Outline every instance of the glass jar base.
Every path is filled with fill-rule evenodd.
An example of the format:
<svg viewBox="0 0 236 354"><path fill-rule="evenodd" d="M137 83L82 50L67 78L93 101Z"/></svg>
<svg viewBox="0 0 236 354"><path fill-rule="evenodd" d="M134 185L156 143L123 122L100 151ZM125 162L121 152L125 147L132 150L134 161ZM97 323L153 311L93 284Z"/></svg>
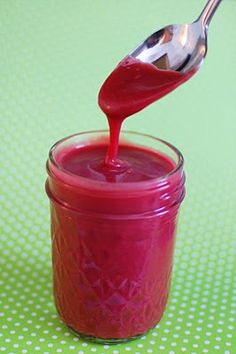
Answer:
<svg viewBox="0 0 236 354"><path fill-rule="evenodd" d="M95 337L95 336L86 335L82 333L75 331L73 328L69 327L70 331L75 335L80 338L86 341L87 341L100 344L115 344L124 343L135 340L142 337L144 335L149 332L149 330L146 332L132 337L124 338L107 338L109 339Z"/></svg>

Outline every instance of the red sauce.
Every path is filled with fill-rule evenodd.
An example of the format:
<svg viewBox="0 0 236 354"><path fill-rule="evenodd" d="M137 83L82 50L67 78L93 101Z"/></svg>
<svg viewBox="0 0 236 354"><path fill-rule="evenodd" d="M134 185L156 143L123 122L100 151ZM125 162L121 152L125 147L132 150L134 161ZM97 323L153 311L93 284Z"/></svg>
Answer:
<svg viewBox="0 0 236 354"><path fill-rule="evenodd" d="M170 175L177 166L168 156L155 151L129 144L120 144L118 153L119 133L123 120L164 96L188 79L193 73L186 76L176 72L160 70L153 66L128 57L121 62L104 83L99 94L99 105L107 116L110 127L110 144L94 142L76 146L72 144L60 149L54 156L54 163L49 159L48 166L49 177L47 184L47 191L51 201L54 282L54 291L57 309L65 323L80 333L100 338L126 338L142 334L157 324L162 317L167 300L172 263L177 212L184 195L183 174L181 169Z"/></svg>
<svg viewBox="0 0 236 354"><path fill-rule="evenodd" d="M186 75L175 71L167 70L162 70L151 64L144 63L130 56L129 56L123 60L108 77L103 84L100 90L98 100L100 107L106 115L110 126L110 143L106 158L106 162L111 165L115 165L117 157L118 151L119 133L123 120L136 113L155 101L161 98L175 89L190 78L195 73L192 71Z"/></svg>

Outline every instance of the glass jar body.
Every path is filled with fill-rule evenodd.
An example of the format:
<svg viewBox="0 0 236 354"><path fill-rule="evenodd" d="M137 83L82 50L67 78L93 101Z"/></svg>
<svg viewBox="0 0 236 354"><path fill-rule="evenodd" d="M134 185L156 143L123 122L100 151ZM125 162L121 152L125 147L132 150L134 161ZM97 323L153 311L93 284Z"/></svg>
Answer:
<svg viewBox="0 0 236 354"><path fill-rule="evenodd" d="M51 202L51 219L52 255L55 303L59 314L63 321L78 334L89 339L106 342L117 342L132 339L146 332L159 322L164 312L168 297L172 269L175 238L176 224L179 206L184 196L184 175L179 160L181 156L176 156L176 169L172 174L148 183L128 183L118 186L109 182L98 185L82 179L66 175L66 171L58 171L55 163L56 155L56 149L66 140L66 149L70 143L69 137L55 145L48 162L48 172L49 176L46 185L46 189ZM132 133L127 133L126 139L132 140ZM86 137L91 144L92 138ZM159 144L166 144L159 140Z"/></svg>

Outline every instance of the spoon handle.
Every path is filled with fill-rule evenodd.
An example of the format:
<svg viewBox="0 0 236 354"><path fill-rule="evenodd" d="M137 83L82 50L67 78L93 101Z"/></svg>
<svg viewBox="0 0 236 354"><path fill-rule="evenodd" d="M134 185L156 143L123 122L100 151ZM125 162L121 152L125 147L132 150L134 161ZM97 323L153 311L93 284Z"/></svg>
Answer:
<svg viewBox="0 0 236 354"><path fill-rule="evenodd" d="M221 2L223 0L209 0L204 8L197 21L200 21L204 27L208 28L208 27L213 16L217 8Z"/></svg>

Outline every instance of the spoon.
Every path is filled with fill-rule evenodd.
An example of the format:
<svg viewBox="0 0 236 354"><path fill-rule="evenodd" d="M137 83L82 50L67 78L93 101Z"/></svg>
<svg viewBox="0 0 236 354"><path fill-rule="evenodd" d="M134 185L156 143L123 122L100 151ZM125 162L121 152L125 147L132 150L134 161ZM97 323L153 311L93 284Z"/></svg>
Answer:
<svg viewBox="0 0 236 354"><path fill-rule="evenodd" d="M179 24L170 25L154 33L150 36L129 55L145 63L150 63L161 69L177 71L185 74L193 70L197 71L202 63L207 52L207 33L210 22L217 8L222 0L209 0L197 20L191 24L187 24L177 25Z"/></svg>

